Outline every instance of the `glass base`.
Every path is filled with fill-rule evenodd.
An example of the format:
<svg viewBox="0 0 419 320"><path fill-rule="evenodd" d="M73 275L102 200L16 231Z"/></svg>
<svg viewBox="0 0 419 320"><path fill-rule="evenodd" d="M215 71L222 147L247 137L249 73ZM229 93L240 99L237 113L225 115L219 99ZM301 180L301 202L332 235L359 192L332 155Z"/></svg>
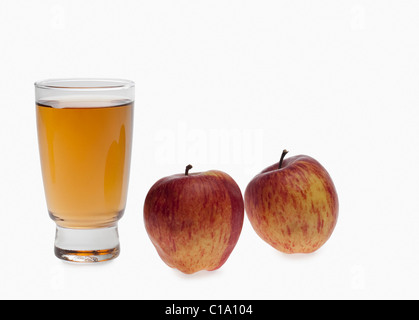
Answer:
<svg viewBox="0 0 419 320"><path fill-rule="evenodd" d="M111 260L119 256L120 251L118 231L117 226L107 228L93 229L76 229L64 228L57 226L55 242L55 255L59 258L63 260L80 263L93 263Z"/></svg>

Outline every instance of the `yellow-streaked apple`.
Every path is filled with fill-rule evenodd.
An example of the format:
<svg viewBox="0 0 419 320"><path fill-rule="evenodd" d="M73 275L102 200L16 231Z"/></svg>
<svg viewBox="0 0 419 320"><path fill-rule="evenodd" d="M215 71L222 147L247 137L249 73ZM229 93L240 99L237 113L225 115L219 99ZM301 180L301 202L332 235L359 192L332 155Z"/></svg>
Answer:
<svg viewBox="0 0 419 320"><path fill-rule="evenodd" d="M299 155L284 159L288 151L284 150L279 162L268 167L254 177L249 183L245 191L245 210L252 227L261 238L273 247L284 253L310 253L315 251L325 244L332 234L337 223L339 206L337 193L333 182L328 172L318 161L307 155Z"/></svg>

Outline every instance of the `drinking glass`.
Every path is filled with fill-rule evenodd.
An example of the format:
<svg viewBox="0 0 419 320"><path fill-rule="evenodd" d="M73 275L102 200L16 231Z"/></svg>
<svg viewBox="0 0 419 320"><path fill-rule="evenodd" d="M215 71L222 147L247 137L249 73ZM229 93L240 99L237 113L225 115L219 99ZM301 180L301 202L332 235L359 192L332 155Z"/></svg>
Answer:
<svg viewBox="0 0 419 320"><path fill-rule="evenodd" d="M49 215L56 224L55 255L59 258L67 261L88 263L105 261L118 257L120 250L118 231L118 222L125 210L129 177L133 126L134 83L128 80L112 79L53 79L35 82L37 130L44 188Z"/></svg>

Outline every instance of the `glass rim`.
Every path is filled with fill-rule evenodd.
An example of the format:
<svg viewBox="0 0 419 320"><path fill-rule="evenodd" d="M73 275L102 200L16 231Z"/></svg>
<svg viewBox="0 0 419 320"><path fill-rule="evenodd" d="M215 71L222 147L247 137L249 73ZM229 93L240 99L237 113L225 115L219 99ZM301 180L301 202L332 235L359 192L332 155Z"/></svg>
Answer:
<svg viewBox="0 0 419 320"><path fill-rule="evenodd" d="M39 89L59 90L74 91L90 91L113 90L120 90L127 89L131 88L135 86L134 82L130 80L115 78L54 78L50 79L42 80L34 83L35 87Z"/></svg>

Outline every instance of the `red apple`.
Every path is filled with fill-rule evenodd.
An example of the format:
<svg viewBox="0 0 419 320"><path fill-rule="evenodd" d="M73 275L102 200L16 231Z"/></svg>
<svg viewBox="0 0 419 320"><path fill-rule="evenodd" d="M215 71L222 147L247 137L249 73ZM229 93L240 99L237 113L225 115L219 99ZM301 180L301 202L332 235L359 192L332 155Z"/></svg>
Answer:
<svg viewBox="0 0 419 320"><path fill-rule="evenodd" d="M216 270L224 264L233 250L239 238L242 229L244 217L244 206L243 199L240 189L234 180L226 173L214 170L201 173L188 173L192 166L188 165L184 174L178 174L163 178L156 182L149 191L146 197L144 207L144 219L146 230L150 238L162 260L169 266L187 274L191 274L201 270Z"/></svg>
<svg viewBox="0 0 419 320"><path fill-rule="evenodd" d="M311 253L320 248L330 237L336 225L338 216L338 196L333 181L324 167L317 160L305 155L296 156L283 160L288 151L284 150L280 162L267 168L253 178L248 185L245 192L245 209L252 226L258 235L269 244L278 250L285 253Z"/></svg>

